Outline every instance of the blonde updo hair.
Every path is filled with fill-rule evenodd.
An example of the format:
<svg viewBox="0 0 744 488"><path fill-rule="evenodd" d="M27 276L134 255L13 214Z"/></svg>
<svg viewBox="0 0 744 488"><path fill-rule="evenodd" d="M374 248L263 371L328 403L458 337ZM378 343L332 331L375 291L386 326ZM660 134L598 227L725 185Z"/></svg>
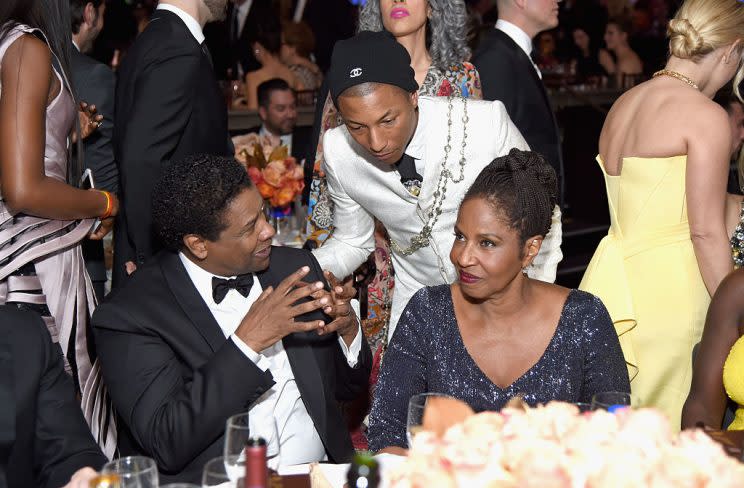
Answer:
<svg viewBox="0 0 744 488"><path fill-rule="evenodd" d="M717 49L728 45L739 39L744 38L744 3L740 0L686 0L669 23L667 31L669 38L671 55L684 59L696 61ZM738 86L744 76L741 65L735 76L734 83L736 95L741 99ZM742 51L741 46L737 52L740 56Z"/></svg>

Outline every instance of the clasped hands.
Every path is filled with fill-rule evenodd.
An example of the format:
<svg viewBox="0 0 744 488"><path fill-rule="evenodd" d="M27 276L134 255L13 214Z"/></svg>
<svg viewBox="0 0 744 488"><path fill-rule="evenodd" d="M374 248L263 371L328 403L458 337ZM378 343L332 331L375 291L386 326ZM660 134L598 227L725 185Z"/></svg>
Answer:
<svg viewBox="0 0 744 488"><path fill-rule="evenodd" d="M349 302L356 295L350 280L342 283L330 272L323 273L331 286L330 291L324 289L322 281L307 283L301 280L310 272L310 267L304 266L283 280L277 287L266 287L242 320L235 334L254 351L259 352L273 345L288 335L297 332L315 331L320 335L326 335L335 332L339 334L347 345L351 344L358 331L358 322ZM334 320L327 324L323 320L297 321L297 317L316 310L321 310Z"/></svg>

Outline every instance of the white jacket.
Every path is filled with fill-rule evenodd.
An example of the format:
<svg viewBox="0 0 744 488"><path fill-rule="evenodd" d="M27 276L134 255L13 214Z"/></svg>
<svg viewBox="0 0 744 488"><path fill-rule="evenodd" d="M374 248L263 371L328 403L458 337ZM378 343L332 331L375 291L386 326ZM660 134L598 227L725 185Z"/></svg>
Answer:
<svg viewBox="0 0 744 488"><path fill-rule="evenodd" d="M393 166L380 162L354 141L344 125L326 132L323 143L324 151L323 169L326 175L329 194L334 204L334 232L321 247L313 251L322 268L331 271L338 277L347 277L374 252L374 217L383 223L391 238L403 248L408 248L412 237L421 231L434 198L433 194L441 172L448 126L448 99L443 97L420 97L418 125L405 153L424 162L423 180L419 198L412 196L401 183L399 174ZM430 245L406 257L391 251L395 275L395 284L388 337L392 335L398 320L410 297L422 287L455 282L457 277L449 256L454 240L454 226L462 198L483 168L497 157L505 155L513 148L528 149L527 144L499 101L477 101L467 100L468 115L465 178L460 184L449 181L442 212L429 240ZM551 282L555 280L557 265L563 256L560 249L562 232L560 211L557 206L553 214L552 226L533 265L528 271L530 277ZM447 166L456 178L460 173L459 161L463 131L463 99L454 99L453 103L451 148Z"/></svg>

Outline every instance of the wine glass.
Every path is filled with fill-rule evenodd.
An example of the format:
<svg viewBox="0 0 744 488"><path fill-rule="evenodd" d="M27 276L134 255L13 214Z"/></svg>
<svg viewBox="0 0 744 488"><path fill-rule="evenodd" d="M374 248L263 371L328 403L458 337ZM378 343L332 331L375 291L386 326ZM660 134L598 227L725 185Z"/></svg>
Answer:
<svg viewBox="0 0 744 488"><path fill-rule="evenodd" d="M105 464L101 470L102 474L118 474L121 480L120 488L157 488L159 484L159 480L157 466L154 460L150 458L142 456L131 456L113 460Z"/></svg>
<svg viewBox="0 0 744 488"><path fill-rule="evenodd" d="M243 476L245 471L245 456L244 449L250 439L260 437L266 441L267 448L266 452L267 462L270 468L276 470L279 460L279 437L275 418L263 419L251 415L247 412L232 416L226 422L226 427L223 454L225 458L238 457L237 465L229 467L234 475L233 480Z"/></svg>
<svg viewBox="0 0 744 488"><path fill-rule="evenodd" d="M613 412L619 409L629 407L631 406L631 396L629 393L621 392L604 392L595 394L592 398L592 410L606 410L612 413Z"/></svg>
<svg viewBox="0 0 744 488"><path fill-rule="evenodd" d="M202 487L238 488L243 486L244 466L244 461L241 463L238 456L224 456L212 459L207 463L203 469L202 480ZM234 468L242 463L243 469L240 476L236 477Z"/></svg>
<svg viewBox="0 0 744 488"><path fill-rule="evenodd" d="M411 448L413 437L422 430L423 424L424 413L426 405L430 398L453 398L448 395L440 393L420 393L412 396L409 400L407 418L407 435L408 447Z"/></svg>
<svg viewBox="0 0 744 488"><path fill-rule="evenodd" d="M580 414L586 413L594 410L592 403L578 402L571 403L578 408Z"/></svg>

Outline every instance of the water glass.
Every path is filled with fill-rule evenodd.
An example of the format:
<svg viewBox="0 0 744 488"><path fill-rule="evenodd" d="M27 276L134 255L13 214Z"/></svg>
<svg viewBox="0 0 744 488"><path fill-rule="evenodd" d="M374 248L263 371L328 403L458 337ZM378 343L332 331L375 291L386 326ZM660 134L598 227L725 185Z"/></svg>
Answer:
<svg viewBox="0 0 744 488"><path fill-rule="evenodd" d="M629 393L621 392L603 392L595 394L592 398L592 402L591 406L592 410L605 410L612 412L621 408L630 407L631 405L631 396Z"/></svg>
<svg viewBox="0 0 744 488"><path fill-rule="evenodd" d="M157 488L159 484L157 466L154 460L150 458L142 456L131 456L114 460L104 465L100 472L104 474L118 474L121 480L120 488Z"/></svg>
<svg viewBox="0 0 744 488"><path fill-rule="evenodd" d="M592 403L578 402L571 403L578 408L580 414L586 413L594 410Z"/></svg>
<svg viewBox="0 0 744 488"><path fill-rule="evenodd" d="M420 393L412 396L409 400L407 418L407 438L409 449L412 444L413 437L422 430L423 426L424 412L428 401L432 398L453 398L448 395L439 393Z"/></svg>
<svg viewBox="0 0 744 488"><path fill-rule="evenodd" d="M202 481L202 488L210 487L231 488L242 488L245 465L244 461L241 461L238 456L225 456L211 459L203 468ZM242 466L242 473L236 478L236 466Z"/></svg>
<svg viewBox="0 0 744 488"><path fill-rule="evenodd" d="M232 467L237 476L243 476L245 471L245 455L244 450L246 445L251 438L261 437L266 441L267 447L266 457L268 466L273 469L278 468L279 438L276 422L273 417L267 420L252 416L247 412L232 416L226 422L223 456L228 457L236 456L242 465Z"/></svg>

